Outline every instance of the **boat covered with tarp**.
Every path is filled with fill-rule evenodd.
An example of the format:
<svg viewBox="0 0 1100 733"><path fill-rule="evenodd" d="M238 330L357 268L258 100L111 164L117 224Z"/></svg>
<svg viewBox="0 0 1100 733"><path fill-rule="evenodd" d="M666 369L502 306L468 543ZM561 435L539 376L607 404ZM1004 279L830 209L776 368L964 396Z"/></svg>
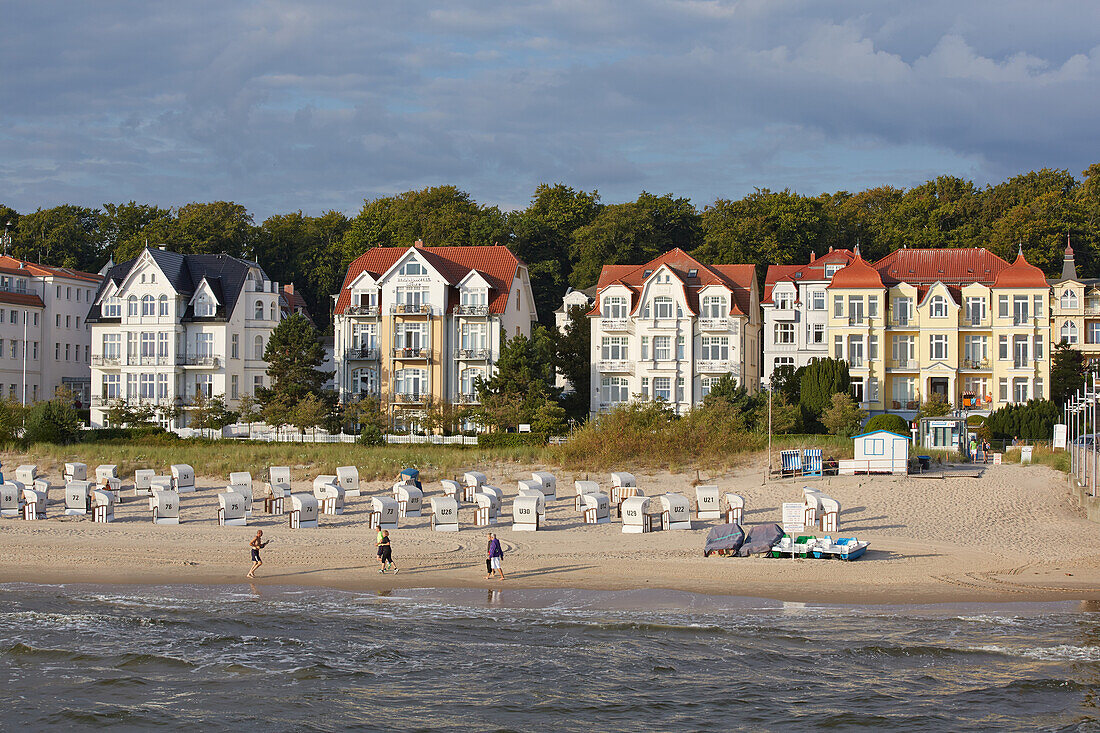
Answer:
<svg viewBox="0 0 1100 733"><path fill-rule="evenodd" d="M741 526L735 523L714 526L709 532L706 540L703 555L708 558L711 553L722 555L733 555L738 551L745 539L745 534Z"/></svg>

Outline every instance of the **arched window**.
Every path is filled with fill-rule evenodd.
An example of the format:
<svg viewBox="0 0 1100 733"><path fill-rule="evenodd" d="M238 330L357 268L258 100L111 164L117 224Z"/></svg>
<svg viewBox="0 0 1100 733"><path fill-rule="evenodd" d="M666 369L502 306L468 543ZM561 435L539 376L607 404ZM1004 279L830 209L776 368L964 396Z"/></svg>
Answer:
<svg viewBox="0 0 1100 733"><path fill-rule="evenodd" d="M254 320L264 320L264 312L263 303L260 299L255 302Z"/></svg>
<svg viewBox="0 0 1100 733"><path fill-rule="evenodd" d="M278 321L277 314L276 305L274 302L270 304L269 311L269 320L274 321Z"/></svg>
<svg viewBox="0 0 1100 733"><path fill-rule="evenodd" d="M128 308L127 310L128 316L137 317L139 312L138 307L138 300L136 296L132 295L127 298Z"/></svg>
<svg viewBox="0 0 1100 733"><path fill-rule="evenodd" d="M930 317L937 318L943 318L947 317L947 302L944 297L937 295L932 298L930 302Z"/></svg>
<svg viewBox="0 0 1100 733"><path fill-rule="evenodd" d="M167 295L162 294L159 299L159 315L163 317L169 316L169 306L168 299Z"/></svg>
<svg viewBox="0 0 1100 733"><path fill-rule="evenodd" d="M258 335L255 337L254 348L254 359L258 360L262 360L264 355L264 345L262 336Z"/></svg>
<svg viewBox="0 0 1100 733"><path fill-rule="evenodd" d="M1062 309L1078 309L1078 298L1077 294L1074 290L1068 289L1063 291L1060 298L1060 304Z"/></svg>
<svg viewBox="0 0 1100 733"><path fill-rule="evenodd" d="M1076 324L1071 321L1066 321L1062 326L1060 330L1060 337L1062 342L1068 344L1074 344L1078 343L1078 330Z"/></svg>
<svg viewBox="0 0 1100 733"><path fill-rule="evenodd" d="M146 295L142 297L142 303L141 312L142 316L156 316L156 306L154 297L151 295Z"/></svg>

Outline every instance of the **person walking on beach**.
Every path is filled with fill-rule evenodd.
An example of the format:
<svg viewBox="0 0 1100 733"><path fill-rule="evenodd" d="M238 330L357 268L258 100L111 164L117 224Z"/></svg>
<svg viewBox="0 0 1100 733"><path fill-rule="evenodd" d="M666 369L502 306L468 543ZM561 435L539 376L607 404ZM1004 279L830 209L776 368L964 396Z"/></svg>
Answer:
<svg viewBox="0 0 1100 733"><path fill-rule="evenodd" d="M502 580L505 578L501 565L504 554L502 547L498 539L492 532L487 535L489 539L487 551L487 560L489 567L489 573L485 579L491 579L493 570L498 571Z"/></svg>
<svg viewBox="0 0 1100 733"><path fill-rule="evenodd" d="M263 530L258 530L255 536L250 542L252 566L246 577L251 578L255 577L254 573L263 563L260 556L260 550L266 547L267 542L262 541Z"/></svg>
<svg viewBox="0 0 1100 733"><path fill-rule="evenodd" d="M379 535L378 546L378 554L381 567L379 572L384 574L388 566L392 568L394 573L398 573L398 568L392 561L392 547L388 533L388 530L382 530Z"/></svg>

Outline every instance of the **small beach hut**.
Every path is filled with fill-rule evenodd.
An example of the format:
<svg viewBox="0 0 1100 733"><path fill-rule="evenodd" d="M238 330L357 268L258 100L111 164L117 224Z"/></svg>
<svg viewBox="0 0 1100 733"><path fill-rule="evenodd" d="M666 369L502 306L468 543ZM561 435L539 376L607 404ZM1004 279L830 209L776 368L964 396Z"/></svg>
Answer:
<svg viewBox="0 0 1100 733"><path fill-rule="evenodd" d="M67 515L86 515L90 509L90 499L91 483L85 480L74 480L66 483L65 488L65 508L64 513Z"/></svg>
<svg viewBox="0 0 1100 733"><path fill-rule="evenodd" d="M727 524L742 524L745 503L744 498L735 493L725 493L724 496L727 508Z"/></svg>
<svg viewBox="0 0 1100 733"><path fill-rule="evenodd" d="M651 500L644 496L635 496L624 499L620 507L620 513L622 520L622 533L646 533L653 530L652 523ZM661 529L659 518L656 529Z"/></svg>
<svg viewBox="0 0 1100 733"><path fill-rule="evenodd" d="M839 514L841 510L840 502L828 495L821 495L820 499L822 507L821 524L821 530L824 532L839 532Z"/></svg>
<svg viewBox="0 0 1100 733"><path fill-rule="evenodd" d="M343 489L345 498L352 498L361 496L361 492L358 469L354 466L343 466L336 469L339 483Z"/></svg>
<svg viewBox="0 0 1100 733"><path fill-rule="evenodd" d="M171 466L172 484L172 488L178 493L187 493L194 492L196 489L194 468L189 465L185 464L175 464Z"/></svg>
<svg viewBox="0 0 1100 733"><path fill-rule="evenodd" d="M405 484L399 488L396 499L398 504L399 512L399 517L418 517L422 515L423 493L419 488L411 484Z"/></svg>
<svg viewBox="0 0 1100 733"><path fill-rule="evenodd" d="M156 469L137 469L135 472L135 493L140 492L148 494L152 491L151 482L156 473Z"/></svg>
<svg viewBox="0 0 1100 733"><path fill-rule="evenodd" d="M546 501L552 501L556 500L556 478L551 472L532 472L532 478L540 482Z"/></svg>
<svg viewBox="0 0 1100 733"><path fill-rule="evenodd" d="M90 499L93 518L93 522L102 523L114 522L114 509L116 500L112 493L105 490L97 489L92 491Z"/></svg>
<svg viewBox="0 0 1100 733"><path fill-rule="evenodd" d="M800 450L795 449L781 451L781 476L801 476L803 468L802 465L802 454Z"/></svg>
<svg viewBox="0 0 1100 733"><path fill-rule="evenodd" d="M691 530L690 505L688 498L680 494L669 492L654 498L659 502L667 516L666 525L669 530Z"/></svg>
<svg viewBox="0 0 1100 733"><path fill-rule="evenodd" d="M458 502L462 500L462 487L458 481L447 479L441 481L443 496L451 498Z"/></svg>
<svg viewBox="0 0 1100 733"><path fill-rule="evenodd" d="M858 473L906 475L908 470L908 453L910 441L908 437L885 430L877 430L853 437L854 459L839 461L839 473L843 475L854 475Z"/></svg>
<svg viewBox="0 0 1100 733"><path fill-rule="evenodd" d="M26 464L16 467L15 479L27 486L32 486L38 475L37 466L33 464Z"/></svg>
<svg viewBox="0 0 1100 733"><path fill-rule="evenodd" d="M312 494L298 493L291 493L290 498L289 527L293 529L304 528L317 528L319 524L319 505L317 499Z"/></svg>
<svg viewBox="0 0 1100 733"><path fill-rule="evenodd" d="M48 493L37 488L24 487L23 492L23 519L30 520L46 519L47 515Z"/></svg>
<svg viewBox="0 0 1100 733"><path fill-rule="evenodd" d="M697 518L701 520L708 519L717 519L721 518L720 494L718 486L714 485L701 485L696 487L697 509Z"/></svg>
<svg viewBox="0 0 1100 733"><path fill-rule="evenodd" d="M476 471L466 471L463 477L466 489L463 495L463 501L468 502L474 502L474 496L486 482L486 477L484 473Z"/></svg>
<svg viewBox="0 0 1100 733"><path fill-rule="evenodd" d="M64 464L63 479L65 483L73 481L83 481L87 480L87 468L86 464L78 462L68 462Z"/></svg>
<svg viewBox="0 0 1100 733"><path fill-rule="evenodd" d="M23 483L18 481L5 481L0 487L0 516L18 517L22 514L24 498L23 494L25 487Z"/></svg>
<svg viewBox="0 0 1100 733"><path fill-rule="evenodd" d="M411 483L418 489L422 489L422 485L419 478L419 470L415 468L404 468L399 473L399 477L407 483Z"/></svg>
<svg viewBox="0 0 1100 733"><path fill-rule="evenodd" d="M517 496L513 502L513 531L537 531L540 527L541 517L544 515L540 511L540 504L545 503L545 498L539 489L538 496L526 495Z"/></svg>
<svg viewBox="0 0 1100 733"><path fill-rule="evenodd" d="M218 521L220 526L247 526L247 520L244 496L234 491L228 490L218 495Z"/></svg>
<svg viewBox="0 0 1100 733"><path fill-rule="evenodd" d="M494 496L483 492L479 492L474 495L474 499L477 505L475 525L479 527L487 526L497 524L498 520L498 516Z"/></svg>
<svg viewBox="0 0 1100 733"><path fill-rule="evenodd" d="M605 494L596 492L585 494L578 497L583 505L583 510L584 522L587 524L599 524L610 523L610 504L609 497Z"/></svg>
<svg viewBox="0 0 1100 733"><path fill-rule="evenodd" d="M398 524L399 510L397 501L388 497L372 497L371 502L371 508L370 527L377 529L398 529Z"/></svg>
<svg viewBox="0 0 1100 733"><path fill-rule="evenodd" d="M180 521L180 508L179 493L172 491L153 491L152 520L154 524L165 524L178 525Z"/></svg>
<svg viewBox="0 0 1100 733"><path fill-rule="evenodd" d="M430 497L431 515L431 527L432 531L453 532L458 532L458 504L454 494L450 496L436 497Z"/></svg>
<svg viewBox="0 0 1100 733"><path fill-rule="evenodd" d="M597 482L584 480L577 480L574 483L576 497L575 502L575 507L576 511L581 512L585 506L582 498L584 495L600 493L600 488Z"/></svg>

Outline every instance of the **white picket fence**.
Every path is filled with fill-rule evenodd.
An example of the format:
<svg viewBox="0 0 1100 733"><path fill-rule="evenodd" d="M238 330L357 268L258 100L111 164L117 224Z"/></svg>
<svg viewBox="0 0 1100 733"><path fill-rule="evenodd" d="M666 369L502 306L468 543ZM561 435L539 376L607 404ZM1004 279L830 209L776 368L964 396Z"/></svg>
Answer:
<svg viewBox="0 0 1100 733"><path fill-rule="evenodd" d="M260 441L287 443L356 443L359 436L341 433L331 434L322 430L308 431L303 434L292 428L276 431L267 425L256 423L249 427L246 423L227 426L222 430L210 429L175 428L171 430L182 438L228 439L248 439ZM402 445L411 445L415 444L477 446L478 440L477 436L403 435L384 435L387 444Z"/></svg>
<svg viewBox="0 0 1100 733"><path fill-rule="evenodd" d="M388 444L406 445L413 444L452 445L475 446L479 445L477 436L464 436L460 435L452 436L428 435L386 435L385 439Z"/></svg>

